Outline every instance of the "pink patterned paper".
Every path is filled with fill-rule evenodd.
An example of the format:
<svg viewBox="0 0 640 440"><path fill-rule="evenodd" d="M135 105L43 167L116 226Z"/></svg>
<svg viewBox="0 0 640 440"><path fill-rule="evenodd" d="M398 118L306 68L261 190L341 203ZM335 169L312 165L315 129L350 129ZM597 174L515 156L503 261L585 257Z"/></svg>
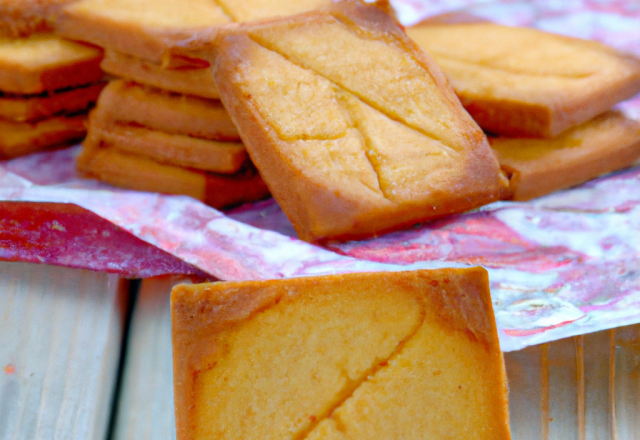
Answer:
<svg viewBox="0 0 640 440"><path fill-rule="evenodd" d="M632 169L527 203L500 202L478 210L369 240L329 244L323 248L297 240L291 225L273 199L250 204L222 213L189 198L119 190L96 181L81 179L74 170L75 148L46 152L0 163L0 200L59 203L71 203L89 211L84 229L94 228L98 236L113 227L120 238L100 241L89 253L91 232L68 250L60 249L60 226L69 232L73 225L30 220L29 214L14 220L27 222L31 242L37 243L40 236L49 246L34 246L15 250L17 240L5 232L19 233L19 227L7 228L0 219L0 258L20 259L119 272L129 277L180 271L197 275L198 270L224 280L280 278L345 272L481 265L489 270L495 311L503 350L507 351L564 337L640 322L640 168ZM400 18L408 25L429 15L465 7L473 13L506 24L535 26L546 30L599 40L640 56L640 8L630 1L563 1L539 0L535 4L519 1L438 1L396 0ZM640 97L620 105L628 115L640 118ZM141 258L150 248L158 250L154 258ZM108 222L91 221L92 212ZM122 246L126 242L129 254L137 257L129 259ZM51 209L65 205L46 205Z"/></svg>

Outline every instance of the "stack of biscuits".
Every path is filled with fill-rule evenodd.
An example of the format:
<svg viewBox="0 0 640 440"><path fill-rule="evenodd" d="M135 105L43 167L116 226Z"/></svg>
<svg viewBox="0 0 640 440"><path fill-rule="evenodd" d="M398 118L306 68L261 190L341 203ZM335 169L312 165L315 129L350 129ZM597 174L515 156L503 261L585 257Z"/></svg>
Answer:
<svg viewBox="0 0 640 440"><path fill-rule="evenodd" d="M77 165L82 172L118 186L140 190L189 195L218 209L266 197L270 192L249 159L237 131L220 102L208 59L168 55L170 47L199 37L209 40L227 25L233 27L235 22L310 9L327 0L302 0L295 2L269 2L266 8L263 2L249 1L217 4L209 0L190 0L187 4L178 0L149 1L145 0L83 0L66 7L56 26L59 32L67 37L101 46L106 53L101 67L108 73L120 78L110 83L101 96L89 123L89 132Z"/></svg>
<svg viewBox="0 0 640 440"><path fill-rule="evenodd" d="M0 4L0 158L12 158L33 152L47 147L76 141L84 137L86 112L95 102L103 86L103 74L99 66L103 52L97 48L65 40L51 33L51 25L63 2L59 0L31 1L3 0Z"/></svg>
<svg viewBox="0 0 640 440"><path fill-rule="evenodd" d="M640 122L626 117L621 113L610 109L615 104L631 97L640 91L640 60L630 55L623 54L599 43L551 34L532 29L502 26L469 16L454 14L426 21L407 30L408 35L430 54L446 74L463 105L480 126L490 135L489 140L509 181L513 200L528 200L561 189L576 185L603 174L631 166L640 159Z"/></svg>

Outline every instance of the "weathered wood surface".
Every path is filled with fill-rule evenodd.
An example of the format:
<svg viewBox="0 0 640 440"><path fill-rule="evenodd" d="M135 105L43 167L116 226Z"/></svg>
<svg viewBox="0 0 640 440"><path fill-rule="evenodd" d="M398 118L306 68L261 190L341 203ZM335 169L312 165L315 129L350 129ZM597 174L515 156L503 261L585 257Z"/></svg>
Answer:
<svg viewBox="0 0 640 440"><path fill-rule="evenodd" d="M504 353L510 388L510 403L512 434L514 439L640 440L640 325L634 325L565 339L532 347L516 352Z"/></svg>
<svg viewBox="0 0 640 440"><path fill-rule="evenodd" d="M170 292L173 285L186 281L176 278L165 277L142 280L134 309L130 327L124 366L122 385L117 410L114 438L118 440L135 439L145 440L157 439L168 440L175 439L175 426L173 402L171 344L170 309Z"/></svg>
<svg viewBox="0 0 640 440"><path fill-rule="evenodd" d="M0 440L105 439L107 432L118 366L128 284L116 276L91 271L25 263L0 262Z"/></svg>
<svg viewBox="0 0 640 440"><path fill-rule="evenodd" d="M120 350L126 286L117 277L85 271L19 263L0 263L0 439L105 439ZM517 440L542 439L629 440L640 439L640 324L567 339L504 354L510 385L510 404L513 438ZM117 411L112 439L175 440L169 305L170 288L181 280L173 278L157 278L142 281L132 317L118 402L112 407Z"/></svg>

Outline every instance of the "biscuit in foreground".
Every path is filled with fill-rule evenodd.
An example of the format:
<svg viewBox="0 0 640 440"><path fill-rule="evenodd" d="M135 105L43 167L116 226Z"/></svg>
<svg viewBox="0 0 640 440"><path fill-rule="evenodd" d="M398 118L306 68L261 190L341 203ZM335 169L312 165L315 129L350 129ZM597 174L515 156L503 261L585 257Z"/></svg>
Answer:
<svg viewBox="0 0 640 440"><path fill-rule="evenodd" d="M324 438L385 439L509 439L506 378L488 288L487 274L482 268L426 271L354 274L254 282L232 282L175 287L172 296L172 320L177 439L307 439Z"/></svg>
<svg viewBox="0 0 640 440"><path fill-rule="evenodd" d="M233 120L253 161L301 238L310 241L364 237L403 227L417 222L471 209L501 198L506 190L506 181L483 133L464 110L436 65L408 39L391 17L375 7L350 4L339 4L325 10L248 26L224 39L217 51L214 76L222 100Z"/></svg>
<svg viewBox="0 0 640 440"><path fill-rule="evenodd" d="M608 111L587 122L552 139L515 138L501 137L489 138L492 147L497 154L500 164L509 176L513 200L522 201L545 195L555 191L577 185L604 174L632 166L640 160L640 122L625 117L622 113L615 111Z"/></svg>
<svg viewBox="0 0 640 440"><path fill-rule="evenodd" d="M427 21L407 29L407 34L435 60L447 76L465 108L482 128L493 134L517 137L554 137L574 126L587 121L640 91L640 60L629 55L622 54L600 43L557 35L533 29L510 27L487 22L451 23Z"/></svg>

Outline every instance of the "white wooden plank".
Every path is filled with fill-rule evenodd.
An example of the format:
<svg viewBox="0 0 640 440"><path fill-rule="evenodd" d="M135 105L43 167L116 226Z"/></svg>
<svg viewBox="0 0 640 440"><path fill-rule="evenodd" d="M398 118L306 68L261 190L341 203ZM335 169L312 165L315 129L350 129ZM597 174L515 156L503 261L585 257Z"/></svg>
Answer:
<svg viewBox="0 0 640 440"><path fill-rule="evenodd" d="M547 366L545 361L548 344L544 344L525 348L519 351L505 353L505 364L508 376L509 392L510 421L513 439L539 439L546 438L548 427L548 387Z"/></svg>
<svg viewBox="0 0 640 440"><path fill-rule="evenodd" d="M617 440L640 440L640 324L565 339L525 349L521 351L505 353L505 362L508 374L512 431L514 440L542 439Z"/></svg>
<svg viewBox="0 0 640 440"><path fill-rule="evenodd" d="M606 440L615 439L615 414L613 381L615 380L614 373L614 351L612 346L615 330L608 330L595 333L584 335L584 413L584 438L591 440Z"/></svg>
<svg viewBox="0 0 640 440"><path fill-rule="evenodd" d="M614 379L613 383L615 415L615 438L622 440L640 440L640 435L640 324L616 329L613 338L614 360Z"/></svg>
<svg viewBox="0 0 640 440"><path fill-rule="evenodd" d="M82 270L24 263L0 262L0 438L4 440L41 439L105 439L118 366L128 283L113 275Z"/></svg>
<svg viewBox="0 0 640 440"><path fill-rule="evenodd" d="M173 399L172 361L171 352L170 301L170 288L179 283L188 281L175 278L165 277L148 279L142 281L130 325L122 386L117 412L114 440L136 439L141 440L175 440L175 425Z"/></svg>

